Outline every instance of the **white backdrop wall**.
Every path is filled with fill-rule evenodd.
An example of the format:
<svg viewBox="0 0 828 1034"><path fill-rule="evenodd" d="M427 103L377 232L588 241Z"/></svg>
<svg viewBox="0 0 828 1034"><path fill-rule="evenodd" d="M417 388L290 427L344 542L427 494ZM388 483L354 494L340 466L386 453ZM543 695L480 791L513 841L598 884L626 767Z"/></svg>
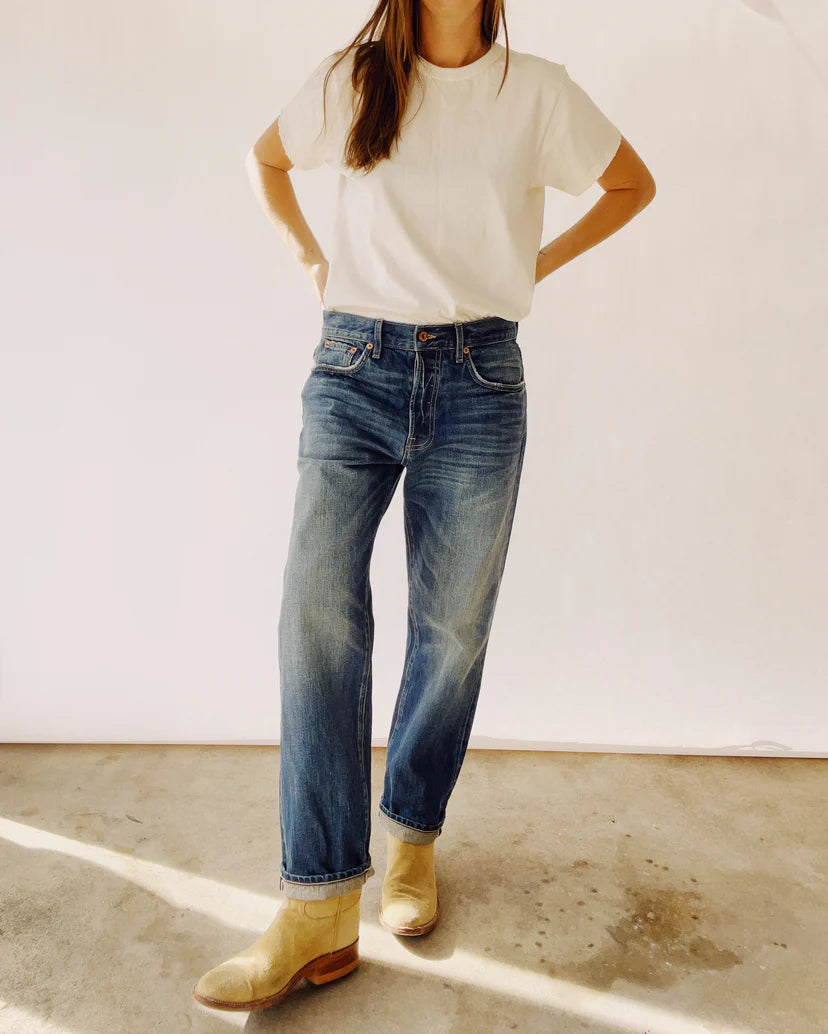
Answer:
<svg viewBox="0 0 828 1034"><path fill-rule="evenodd" d="M301 390L322 316L310 284L256 203L243 172L243 155L320 58L348 41L371 9L370 5L152 2L137 7L87 0L71 5L3 0L1 353L0 402L0 740L49 742L274 742L280 737L276 625L295 485ZM511 46L564 62L640 153L657 178L658 197L637 220L539 285L532 313L519 328L528 377L529 441L512 543L495 619L471 746L724 753L828 754L828 444L826 14L809 0L596 3L537 2L508 10ZM377 538L372 574L375 612L374 743L385 744L403 663L407 606L400 488ZM328 168L293 175L301 205L324 248L329 240L337 177ZM598 186L577 200L548 190L544 243L573 223L601 195Z"/></svg>

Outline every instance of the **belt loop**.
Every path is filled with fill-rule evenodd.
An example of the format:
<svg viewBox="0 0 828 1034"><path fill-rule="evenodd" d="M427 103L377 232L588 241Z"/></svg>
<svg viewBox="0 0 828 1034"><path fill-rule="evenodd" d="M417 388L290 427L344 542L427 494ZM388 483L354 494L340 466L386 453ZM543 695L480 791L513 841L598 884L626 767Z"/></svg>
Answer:
<svg viewBox="0 0 828 1034"><path fill-rule="evenodd" d="M462 322L455 322L454 324L456 337L455 354L455 361L459 363L463 362L464 357L463 352L463 345L464 339Z"/></svg>
<svg viewBox="0 0 828 1034"><path fill-rule="evenodd" d="M374 333L374 346L372 352L372 358L376 359L380 358L382 346L382 326L383 320L379 318L375 320Z"/></svg>

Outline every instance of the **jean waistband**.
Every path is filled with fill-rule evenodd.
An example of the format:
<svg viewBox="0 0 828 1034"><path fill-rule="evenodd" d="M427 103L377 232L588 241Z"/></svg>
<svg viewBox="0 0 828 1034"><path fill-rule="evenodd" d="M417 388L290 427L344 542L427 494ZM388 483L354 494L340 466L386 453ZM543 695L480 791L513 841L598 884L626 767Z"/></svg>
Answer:
<svg viewBox="0 0 828 1034"><path fill-rule="evenodd" d="M461 353L463 348L515 339L517 335L518 322L494 316L472 320L438 324L417 324L386 320L353 313L324 309L321 329L324 335L371 343L377 352L386 347L417 351L429 349L450 349Z"/></svg>

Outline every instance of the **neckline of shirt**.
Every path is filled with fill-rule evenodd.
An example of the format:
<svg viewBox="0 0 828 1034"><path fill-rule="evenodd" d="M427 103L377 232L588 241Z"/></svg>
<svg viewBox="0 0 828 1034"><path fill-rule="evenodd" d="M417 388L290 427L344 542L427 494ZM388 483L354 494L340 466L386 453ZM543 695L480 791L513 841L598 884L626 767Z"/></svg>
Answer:
<svg viewBox="0 0 828 1034"><path fill-rule="evenodd" d="M439 66L428 61L421 55L417 54L417 60L425 74L433 78L451 80L464 79L478 73L493 63L506 48L501 44L496 42L490 46L489 50L476 60L465 65L454 67Z"/></svg>

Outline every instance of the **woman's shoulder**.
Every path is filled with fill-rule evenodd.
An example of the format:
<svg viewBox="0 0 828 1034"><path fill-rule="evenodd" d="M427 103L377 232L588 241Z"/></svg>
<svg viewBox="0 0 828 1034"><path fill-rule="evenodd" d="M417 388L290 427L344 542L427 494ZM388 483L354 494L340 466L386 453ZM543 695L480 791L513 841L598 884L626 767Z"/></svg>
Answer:
<svg viewBox="0 0 828 1034"><path fill-rule="evenodd" d="M526 51L520 51L510 48L507 77L514 76L514 86L519 94L536 98L542 107L547 105L557 97L565 81L566 69L564 64L545 55Z"/></svg>
<svg viewBox="0 0 828 1034"><path fill-rule="evenodd" d="M354 49L343 48L326 54L321 59L313 70L313 76L319 79L324 79L329 71L331 71L330 79L339 86L351 76L354 59Z"/></svg>
<svg viewBox="0 0 828 1034"><path fill-rule="evenodd" d="M565 65L548 56L531 52L519 51L509 48L509 63L510 71L513 67L521 74L544 85L559 84L565 74Z"/></svg>

